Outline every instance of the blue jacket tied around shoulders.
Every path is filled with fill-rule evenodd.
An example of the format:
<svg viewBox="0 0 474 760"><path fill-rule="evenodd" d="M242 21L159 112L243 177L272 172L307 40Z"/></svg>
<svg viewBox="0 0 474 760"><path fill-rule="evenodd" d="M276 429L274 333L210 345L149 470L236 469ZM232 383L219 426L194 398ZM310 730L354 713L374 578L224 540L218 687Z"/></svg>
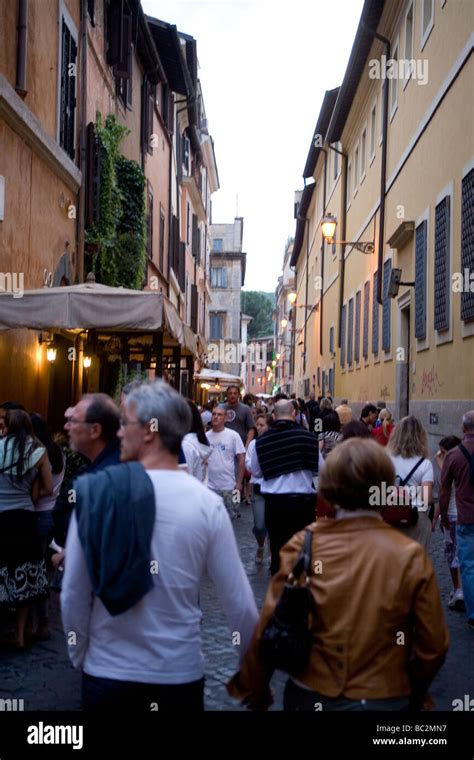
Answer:
<svg viewBox="0 0 474 760"><path fill-rule="evenodd" d="M76 515L78 531L94 593L100 598L110 615L115 616L124 612L137 603L154 586L151 571L151 541L155 520L155 493L153 485L142 465L137 462L128 462L106 468L100 472L87 474L76 481Z"/></svg>

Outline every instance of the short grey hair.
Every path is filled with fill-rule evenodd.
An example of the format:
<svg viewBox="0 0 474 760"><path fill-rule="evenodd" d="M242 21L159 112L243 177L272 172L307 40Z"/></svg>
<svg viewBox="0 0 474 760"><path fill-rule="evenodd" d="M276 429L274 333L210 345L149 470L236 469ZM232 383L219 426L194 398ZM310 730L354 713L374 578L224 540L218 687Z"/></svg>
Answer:
<svg viewBox="0 0 474 760"><path fill-rule="evenodd" d="M348 405L348 400L347 398L343 398L342 400L341 398L341 405Z"/></svg>
<svg viewBox="0 0 474 760"><path fill-rule="evenodd" d="M274 415L277 420L284 417L289 417L293 415L294 409L293 404L291 400L280 399L275 403L274 408Z"/></svg>
<svg viewBox="0 0 474 760"><path fill-rule="evenodd" d="M126 396L124 403L127 408L134 404L138 421L144 425L156 420L158 433L163 447L173 455L178 455L183 437L190 431L192 424L192 417L190 409L184 397L163 380L158 380L151 382L146 382L135 388Z"/></svg>
<svg viewBox="0 0 474 760"><path fill-rule="evenodd" d="M462 422L463 426L467 433L468 432L474 432L474 410L472 410L467 412L463 415Z"/></svg>

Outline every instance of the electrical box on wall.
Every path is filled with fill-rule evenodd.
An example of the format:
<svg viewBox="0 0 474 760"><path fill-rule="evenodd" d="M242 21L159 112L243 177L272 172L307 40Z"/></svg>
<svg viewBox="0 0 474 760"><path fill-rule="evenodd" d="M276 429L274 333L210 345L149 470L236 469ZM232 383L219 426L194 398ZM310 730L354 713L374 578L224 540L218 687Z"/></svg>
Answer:
<svg viewBox="0 0 474 760"><path fill-rule="evenodd" d="M4 220L5 193L5 177L0 175L0 222Z"/></svg>

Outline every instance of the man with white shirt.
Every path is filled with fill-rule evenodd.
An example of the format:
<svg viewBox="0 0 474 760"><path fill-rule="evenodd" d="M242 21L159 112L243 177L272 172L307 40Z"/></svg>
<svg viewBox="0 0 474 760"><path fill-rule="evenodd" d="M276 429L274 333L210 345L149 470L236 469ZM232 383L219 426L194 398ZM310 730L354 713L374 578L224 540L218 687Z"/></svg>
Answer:
<svg viewBox="0 0 474 760"><path fill-rule="evenodd" d="M262 478L261 492L265 499L265 524L269 535L271 556L271 574L278 572L280 562L279 551L291 537L315 520L316 494L312 477L318 473L319 446L316 436L295 423L296 412L291 400L282 400L276 402L273 413L275 421L269 430L257 438L254 451L251 457L250 470L255 477Z"/></svg>
<svg viewBox="0 0 474 760"><path fill-rule="evenodd" d="M245 448L239 434L233 430L225 427L226 411L224 407L218 406L212 411L212 430L207 432L207 437L212 448L208 466L208 487L221 496L232 520L240 517L239 503L245 466Z"/></svg>
<svg viewBox="0 0 474 760"><path fill-rule="evenodd" d="M258 618L254 597L241 562L231 523L221 498L177 466L181 440L191 427L191 414L185 399L162 380L135 388L124 401L120 431L122 464L82 478L68 536L61 604L64 629L72 664L83 671L83 700L86 710L107 707L186 712L203 710L204 674L201 635L202 612L198 602L201 579L206 572L213 581L232 633L239 632L239 652L243 657ZM234 638L229 634L229 647L233 647Z"/></svg>

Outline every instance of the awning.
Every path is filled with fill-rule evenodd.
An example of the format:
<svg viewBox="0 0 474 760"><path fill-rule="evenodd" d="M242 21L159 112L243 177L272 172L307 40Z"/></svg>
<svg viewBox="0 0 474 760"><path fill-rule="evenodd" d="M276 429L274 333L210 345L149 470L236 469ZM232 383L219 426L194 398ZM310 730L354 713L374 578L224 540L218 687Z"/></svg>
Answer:
<svg viewBox="0 0 474 760"><path fill-rule="evenodd" d="M79 285L23 291L24 294L0 293L0 330L23 328L50 331L56 329L84 330L89 329L119 331L156 331L164 329L182 346L189 350L192 354L197 354L197 338L191 329L183 323L175 307L162 293L111 287L96 283L84 283Z"/></svg>
<svg viewBox="0 0 474 760"><path fill-rule="evenodd" d="M241 377L225 373L219 370L213 370L206 368L195 374L193 379L203 382L210 382L243 385L243 381Z"/></svg>

